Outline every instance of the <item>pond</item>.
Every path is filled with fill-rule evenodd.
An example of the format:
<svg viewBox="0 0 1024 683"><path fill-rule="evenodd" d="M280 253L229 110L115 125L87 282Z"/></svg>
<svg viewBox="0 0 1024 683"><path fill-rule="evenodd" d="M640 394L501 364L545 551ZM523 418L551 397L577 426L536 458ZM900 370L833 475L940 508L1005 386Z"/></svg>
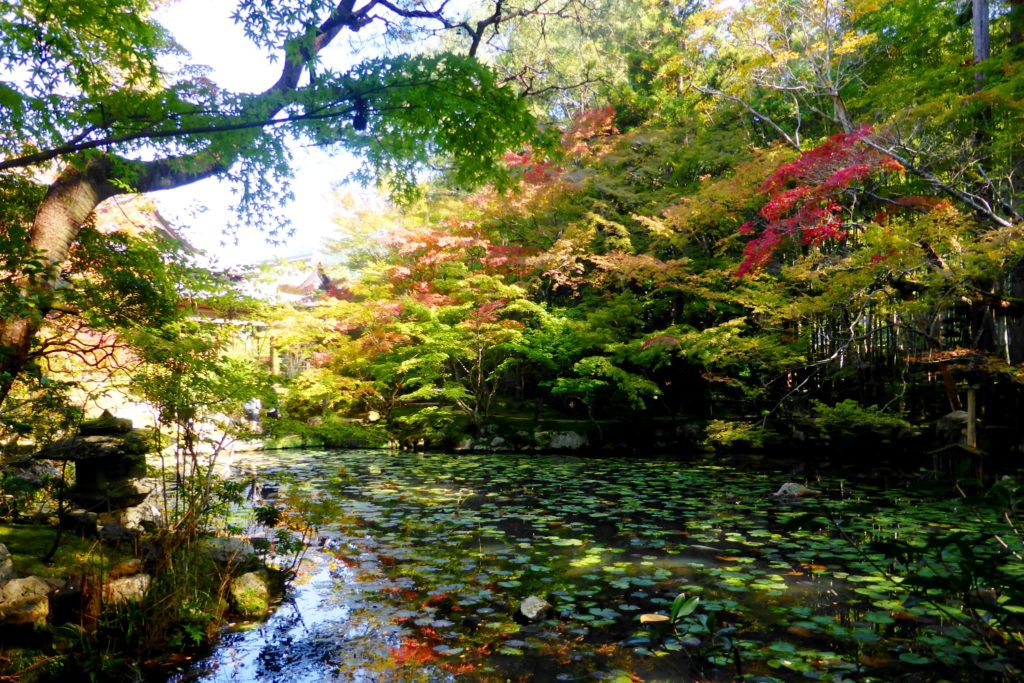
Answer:
<svg viewBox="0 0 1024 683"><path fill-rule="evenodd" d="M777 472L749 472L717 464L658 459L303 451L261 456L258 465L268 503L317 517L317 540L302 560L288 598L266 624L225 636L215 653L176 681L538 681L1011 680L1019 673L1024 618L1024 567L1020 537L988 498L972 501L947 487L937 492L824 478L812 483L821 495L798 498L772 497L787 477ZM531 620L519 612L528 597L549 605Z"/></svg>

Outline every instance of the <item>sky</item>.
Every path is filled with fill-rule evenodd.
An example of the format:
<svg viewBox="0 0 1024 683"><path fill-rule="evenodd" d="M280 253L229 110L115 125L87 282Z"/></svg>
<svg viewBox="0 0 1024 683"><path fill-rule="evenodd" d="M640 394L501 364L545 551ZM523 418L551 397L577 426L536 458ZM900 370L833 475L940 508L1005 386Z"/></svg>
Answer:
<svg viewBox="0 0 1024 683"><path fill-rule="evenodd" d="M256 227L243 228L235 240L225 235L223 227L230 220L232 196L228 185L214 178L182 187L153 194L162 214L175 225L192 245L206 252L216 266L228 267L285 258L305 257L317 253L325 238L337 231L332 219L337 204L331 199L335 188L355 166L355 160L343 155L331 156L318 149L294 149L296 175L293 181L294 202L286 209L295 233L278 244L270 244ZM184 0L163 6L156 17L192 56L192 63L211 66L210 77L220 86L233 91L260 92L274 82L279 74L262 53L248 42L229 16L236 3L232 0Z"/></svg>

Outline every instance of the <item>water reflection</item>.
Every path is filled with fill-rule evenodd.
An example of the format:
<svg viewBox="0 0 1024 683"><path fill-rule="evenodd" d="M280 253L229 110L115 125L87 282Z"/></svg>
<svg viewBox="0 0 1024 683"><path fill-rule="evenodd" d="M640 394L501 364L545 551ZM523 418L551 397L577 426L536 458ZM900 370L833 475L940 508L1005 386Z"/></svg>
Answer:
<svg viewBox="0 0 1024 683"><path fill-rule="evenodd" d="M942 625L907 600L897 578L878 573L879 556L871 554L865 542L890 535L924 540L944 513L923 500L840 481L817 481L822 498L786 501L773 498L782 476L667 460L463 455L459 457L348 451L261 454L237 467L280 489L278 503L318 509L321 544L308 553L288 599L264 626L227 635L214 654L175 681L287 682L326 681L573 681L802 680L810 675L831 680L871 676L881 681L908 674L893 657L923 632L938 639ZM697 611L671 626L644 625L641 614L667 611L678 594L701 597ZM537 620L519 614L520 602L537 595L551 607ZM932 673L967 681L947 670Z"/></svg>

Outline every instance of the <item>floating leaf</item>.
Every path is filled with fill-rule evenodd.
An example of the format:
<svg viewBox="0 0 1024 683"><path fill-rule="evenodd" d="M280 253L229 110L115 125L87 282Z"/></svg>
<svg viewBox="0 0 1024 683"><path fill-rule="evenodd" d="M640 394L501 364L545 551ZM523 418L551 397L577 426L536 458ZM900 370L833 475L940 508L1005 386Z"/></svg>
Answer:
<svg viewBox="0 0 1024 683"><path fill-rule="evenodd" d="M645 624L666 623L670 621L670 617L664 614L652 613L640 615L640 623Z"/></svg>
<svg viewBox="0 0 1024 683"><path fill-rule="evenodd" d="M581 546L585 543L581 540L576 538L570 538L550 537L546 537L553 545L566 547L575 546Z"/></svg>
<svg viewBox="0 0 1024 683"><path fill-rule="evenodd" d="M886 625L894 623L896 621L888 612L876 611L875 612L871 612L865 615L865 619L870 622L881 625Z"/></svg>

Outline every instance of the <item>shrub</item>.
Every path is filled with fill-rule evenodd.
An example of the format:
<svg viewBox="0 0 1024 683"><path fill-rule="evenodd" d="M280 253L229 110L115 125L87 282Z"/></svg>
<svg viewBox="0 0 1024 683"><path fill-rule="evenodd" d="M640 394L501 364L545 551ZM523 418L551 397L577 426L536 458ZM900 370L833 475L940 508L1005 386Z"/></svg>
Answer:
<svg viewBox="0 0 1024 683"><path fill-rule="evenodd" d="M814 426L819 432L822 438L850 438L867 434L878 436L889 436L902 429L909 429L912 425L902 418L895 415L884 413L882 409L875 405L864 407L855 400L847 398L831 407L819 401L812 401L812 410L814 414Z"/></svg>

